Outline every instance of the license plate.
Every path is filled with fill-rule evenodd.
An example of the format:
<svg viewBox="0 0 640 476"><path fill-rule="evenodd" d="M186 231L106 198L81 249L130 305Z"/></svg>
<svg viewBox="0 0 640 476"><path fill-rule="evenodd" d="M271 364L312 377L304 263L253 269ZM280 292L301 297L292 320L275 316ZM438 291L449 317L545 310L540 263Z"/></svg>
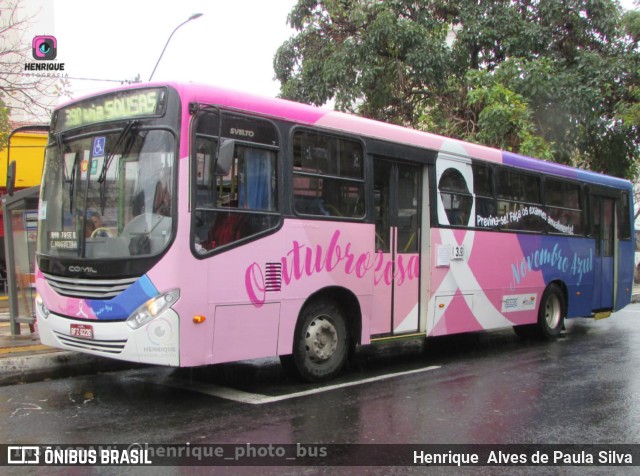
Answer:
<svg viewBox="0 0 640 476"><path fill-rule="evenodd" d="M94 337L93 326L85 324L70 324L70 336L88 339L93 339Z"/></svg>

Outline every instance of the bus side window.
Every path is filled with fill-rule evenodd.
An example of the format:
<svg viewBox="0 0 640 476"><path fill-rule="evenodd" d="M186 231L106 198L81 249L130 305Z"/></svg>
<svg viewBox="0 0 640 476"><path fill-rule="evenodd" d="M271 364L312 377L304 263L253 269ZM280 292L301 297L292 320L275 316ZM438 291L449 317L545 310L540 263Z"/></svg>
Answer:
<svg viewBox="0 0 640 476"><path fill-rule="evenodd" d="M497 205L493 193L493 169L489 164L481 163L474 163L472 166L474 180L475 210L476 215L475 220L475 226L485 228L496 228L497 226L495 219L497 212Z"/></svg>
<svg viewBox="0 0 640 476"><path fill-rule="evenodd" d="M319 216L327 216L360 219L364 217L364 173L362 145L356 141L310 131L296 131L293 140L293 210L300 215Z"/></svg>
<svg viewBox="0 0 640 476"><path fill-rule="evenodd" d="M196 212L194 216L194 247L197 253L202 255L217 249L240 241L275 227L279 221L277 213L276 153L271 150L243 145L236 145L232 167L226 176L213 176L206 186L201 184L211 167L207 165L206 156L198 159L196 205Z"/></svg>

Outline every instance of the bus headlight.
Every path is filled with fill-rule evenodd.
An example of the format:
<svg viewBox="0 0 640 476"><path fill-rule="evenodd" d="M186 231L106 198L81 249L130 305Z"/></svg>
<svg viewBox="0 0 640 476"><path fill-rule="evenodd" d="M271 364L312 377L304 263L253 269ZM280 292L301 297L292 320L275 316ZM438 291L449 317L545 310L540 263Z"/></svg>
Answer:
<svg viewBox="0 0 640 476"><path fill-rule="evenodd" d="M35 300L35 302L37 309L43 317L45 319L47 319L50 313L49 309L48 309L44 303L42 298L39 293L36 293Z"/></svg>
<svg viewBox="0 0 640 476"><path fill-rule="evenodd" d="M146 324L167 309L171 308L180 296L179 289L174 289L163 294L157 296L151 299L142 305L131 314L125 322L133 329L137 329Z"/></svg>

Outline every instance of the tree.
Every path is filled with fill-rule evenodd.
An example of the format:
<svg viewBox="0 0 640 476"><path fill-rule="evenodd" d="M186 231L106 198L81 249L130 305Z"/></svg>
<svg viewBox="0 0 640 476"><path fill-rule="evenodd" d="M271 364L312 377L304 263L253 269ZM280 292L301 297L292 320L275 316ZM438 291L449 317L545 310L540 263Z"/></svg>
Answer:
<svg viewBox="0 0 640 476"><path fill-rule="evenodd" d="M446 81L439 73L445 69L448 53L444 43L447 33L447 25L431 17L426 9L414 10L410 2L381 2L350 0L335 1L300 0L289 15L289 24L300 32L280 47L274 60L276 77L282 84L281 96L320 105L334 98L337 109L358 111L363 115L392 122L413 123L417 117L416 110L428 88L437 83L442 87Z"/></svg>
<svg viewBox="0 0 640 476"><path fill-rule="evenodd" d="M6 144L10 130L9 110L4 104L0 98L0 150L2 149L2 145Z"/></svg>
<svg viewBox="0 0 640 476"><path fill-rule="evenodd" d="M333 99L337 109L518 152L630 178L635 175L640 143L637 118L640 81L640 54L636 11L623 16L615 0L490 0L479 2L458 0L299 0L287 19L298 32L281 46L274 57L274 68L283 97L319 105Z"/></svg>
<svg viewBox="0 0 640 476"><path fill-rule="evenodd" d="M20 0L6 1L0 11L0 36L3 40L0 44L0 148L4 145L10 126L8 120L1 121L6 115L8 107L13 122L18 118L26 122L48 122L55 98L61 95L67 95L69 86L67 79L45 76L41 73L31 73L25 70L25 63L30 63L34 61L31 55L31 38L26 37L28 27L33 22L34 18L28 14L22 6Z"/></svg>

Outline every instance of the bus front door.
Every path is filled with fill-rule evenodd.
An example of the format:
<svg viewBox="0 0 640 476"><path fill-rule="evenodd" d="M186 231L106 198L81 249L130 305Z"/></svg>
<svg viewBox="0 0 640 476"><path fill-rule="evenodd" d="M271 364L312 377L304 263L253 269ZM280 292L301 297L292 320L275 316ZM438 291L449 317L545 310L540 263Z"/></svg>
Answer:
<svg viewBox="0 0 640 476"><path fill-rule="evenodd" d="M371 335L378 336L411 333L417 332L419 320L420 215L422 167L383 159L375 159L374 164L374 188L376 223L375 221L377 263L375 275L373 308L371 323Z"/></svg>
<svg viewBox="0 0 640 476"><path fill-rule="evenodd" d="M614 305L615 273L615 252L616 246L615 199L596 195L592 195L593 216L595 245L594 272L593 309L598 310L612 309Z"/></svg>

